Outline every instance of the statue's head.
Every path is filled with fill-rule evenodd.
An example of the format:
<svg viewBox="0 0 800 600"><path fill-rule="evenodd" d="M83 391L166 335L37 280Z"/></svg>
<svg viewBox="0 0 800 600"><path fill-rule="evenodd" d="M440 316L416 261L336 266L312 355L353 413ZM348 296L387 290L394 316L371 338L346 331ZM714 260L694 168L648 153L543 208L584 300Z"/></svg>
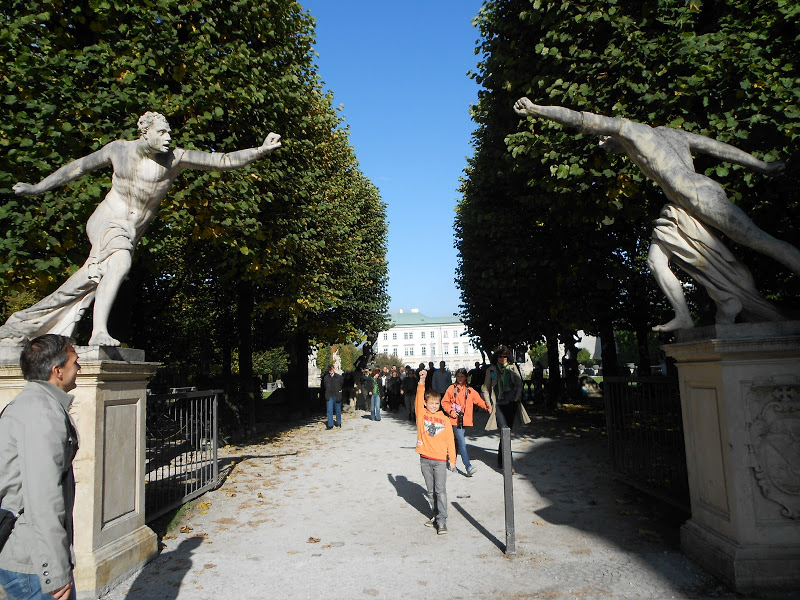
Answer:
<svg viewBox="0 0 800 600"><path fill-rule="evenodd" d="M164 123L169 130L168 120L161 113L149 111L139 117L137 125L140 136L144 136L157 120Z"/></svg>
<svg viewBox="0 0 800 600"><path fill-rule="evenodd" d="M165 117L159 113L150 111L143 114L138 121L138 128L141 138L147 145L150 151L158 153L168 152L171 139L170 133L171 129Z"/></svg>

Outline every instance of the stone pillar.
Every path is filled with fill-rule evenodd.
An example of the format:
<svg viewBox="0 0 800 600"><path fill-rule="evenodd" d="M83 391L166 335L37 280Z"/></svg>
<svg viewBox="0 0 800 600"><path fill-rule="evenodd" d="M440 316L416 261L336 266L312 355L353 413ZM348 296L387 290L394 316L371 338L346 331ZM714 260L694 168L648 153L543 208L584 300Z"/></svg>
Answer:
<svg viewBox="0 0 800 600"><path fill-rule="evenodd" d="M692 517L681 529L681 547L687 555L740 592L770 589L797 590L800 586L800 321L777 323L720 325L676 332L676 341L663 349L677 361L685 439Z"/></svg>
<svg viewBox="0 0 800 600"><path fill-rule="evenodd" d="M155 372L157 364L144 362L144 350L97 347L76 347L81 367L70 412L76 424L80 447L73 464L76 481L76 495L74 511L74 549L76 556L75 581L79 600L97 598L125 577L141 568L158 553L156 534L145 525L144 487L145 463L145 390L148 380ZM19 349L4 348L0 361L0 408L14 398L25 384L18 366Z"/></svg>

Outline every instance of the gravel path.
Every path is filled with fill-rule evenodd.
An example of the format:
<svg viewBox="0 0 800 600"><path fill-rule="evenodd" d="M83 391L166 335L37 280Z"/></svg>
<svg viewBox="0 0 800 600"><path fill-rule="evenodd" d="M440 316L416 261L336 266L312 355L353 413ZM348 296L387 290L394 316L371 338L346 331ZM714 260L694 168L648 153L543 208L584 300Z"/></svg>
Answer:
<svg viewBox="0 0 800 600"><path fill-rule="evenodd" d="M441 536L423 524L427 518L418 455L414 452L415 428L402 411L372 423L362 411L344 414L343 428L326 431L322 418L315 418L246 446L227 447L220 452L228 474L222 487L196 500L179 527L164 537L162 554L141 571L104 596L105 600L317 599L419 599L715 598L740 599L680 553L676 515L609 478L607 443L597 427L563 423L541 415L513 438L516 555L506 557L502 474L495 468L498 435L483 432L486 414L481 412L468 437L471 458L479 471L470 479L461 472L448 475L449 534Z"/></svg>

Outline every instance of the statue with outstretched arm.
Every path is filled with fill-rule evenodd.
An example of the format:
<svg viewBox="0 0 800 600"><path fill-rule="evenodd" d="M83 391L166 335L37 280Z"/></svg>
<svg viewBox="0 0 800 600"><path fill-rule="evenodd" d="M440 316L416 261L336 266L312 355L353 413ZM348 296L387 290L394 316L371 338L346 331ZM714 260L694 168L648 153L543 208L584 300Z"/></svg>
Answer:
<svg viewBox="0 0 800 600"><path fill-rule="evenodd" d="M719 262L717 272L710 279L723 290L717 295L704 283L717 304L717 323L732 322L744 306L754 318L772 320L783 318L770 305L752 304L758 296L748 272L703 225L709 226L723 233L736 242L768 255L800 276L800 251L789 243L776 239L756 226L740 208L730 202L719 183L695 171L692 152L707 154L722 160L744 166L764 174L780 174L786 167L780 162L766 163L731 145L682 130L662 126L654 127L623 118L608 117L589 112L580 112L557 106L541 106L521 97L513 106L518 115L545 118L576 129L581 133L601 136L600 146L609 152L623 152L651 179L659 185L671 203L691 219L697 219L702 238L688 241L693 246L702 248L709 238L718 244L714 253ZM648 266L677 314L669 323L652 328L658 332L694 327L680 282L669 268L669 260L676 257L676 251L655 234L648 255ZM708 257L695 255L688 260L703 269ZM736 289L741 285L749 286L744 295ZM743 283L738 282L743 269L747 274ZM738 264L733 269L731 262Z"/></svg>
<svg viewBox="0 0 800 600"><path fill-rule="evenodd" d="M107 327L109 314L121 284L130 271L134 247L156 215L162 200L181 171L187 169L222 171L243 167L269 154L281 146L279 134L269 133L261 146L228 153L204 152L170 147L170 127L165 117L157 112L147 112L138 119L139 138L135 141L115 140L89 155L70 162L36 184L18 183L12 187L17 195L36 196L61 186L97 169L109 166L113 168L112 187L87 222L86 229L91 245L89 259L58 290L35 305L12 315L0 329L0 344L22 344L28 339L47 333L71 336L82 314L94 300L93 329L89 345L119 346L120 342L109 335Z"/></svg>

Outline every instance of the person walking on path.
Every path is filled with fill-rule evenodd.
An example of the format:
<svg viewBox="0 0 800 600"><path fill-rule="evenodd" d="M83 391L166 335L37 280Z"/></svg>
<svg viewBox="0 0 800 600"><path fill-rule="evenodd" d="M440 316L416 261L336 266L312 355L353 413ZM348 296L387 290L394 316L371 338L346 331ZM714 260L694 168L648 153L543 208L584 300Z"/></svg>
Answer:
<svg viewBox="0 0 800 600"><path fill-rule="evenodd" d="M492 407L493 412L499 410L505 419L507 425L510 429L513 424L518 405L521 400L523 387L521 377L514 368L509 367L510 350L505 346L499 346L493 353L490 366L486 370L483 389L483 397L487 405ZM503 467L501 449L498 444L498 467Z"/></svg>
<svg viewBox="0 0 800 600"><path fill-rule="evenodd" d="M415 420L415 412L414 407L416 390L418 379L414 372L410 366L406 366L406 373L401 383L401 387L403 394L404 402L407 412L408 418L411 422Z"/></svg>
<svg viewBox="0 0 800 600"><path fill-rule="evenodd" d="M367 395L368 401L371 411L371 419L375 421L381 421L381 403L382 399L380 379L379 378L380 370L376 368L365 378L365 391Z"/></svg>
<svg viewBox="0 0 800 600"><path fill-rule="evenodd" d="M420 456L421 471L426 485L426 498L432 510L432 516L424 525L436 528L439 535L447 534L447 496L446 492L447 462L449 458L454 473L456 457L452 425L449 419L441 410L441 395L433 390L425 390L426 371L422 369L417 387L415 405L417 429L416 451Z"/></svg>
<svg viewBox="0 0 800 600"><path fill-rule="evenodd" d="M392 370L391 374L386 383L386 392L388 399L388 404L389 408L392 412L396 412L399 408L402 396L401 385L401 380L397 371L396 370Z"/></svg>
<svg viewBox="0 0 800 600"><path fill-rule="evenodd" d="M448 388L452 383L452 378L451 373L447 370L445 361L441 361L438 369L433 374L432 388L440 394L444 395Z"/></svg>
<svg viewBox="0 0 800 600"><path fill-rule="evenodd" d="M468 374L469 384L476 392L481 393L481 387L483 383L484 377L484 370L479 362L475 362L475 368L469 371Z"/></svg>
<svg viewBox="0 0 800 600"><path fill-rule="evenodd" d="M467 384L467 369L459 368L456 372L456 382L448 388L442 399L442 409L450 418L454 433L456 448L461 458L468 477L472 477L477 469L470 461L467 450L465 436L466 428L473 426L473 406L475 405L489 412L491 411L490 405L486 404L480 394Z"/></svg>
<svg viewBox="0 0 800 600"><path fill-rule="evenodd" d="M20 394L6 406L0 419L0 506L19 515L7 541L0 551L0 583L10 600L75 599L72 553L75 483L72 466L78 447L76 428L68 412L74 396L67 393L76 387L76 378L81 367L71 339L60 335L47 334L30 340L23 349L20 358L20 366L24 377L28 382Z"/></svg>
<svg viewBox="0 0 800 600"><path fill-rule="evenodd" d="M322 385L323 390L326 401L327 423L327 429L330 430L335 426L340 428L342 420L341 416L342 406L342 397L343 379L341 375L336 373L333 364L328 366L326 374L323 376ZM334 420L334 409L335 411L335 423Z"/></svg>

